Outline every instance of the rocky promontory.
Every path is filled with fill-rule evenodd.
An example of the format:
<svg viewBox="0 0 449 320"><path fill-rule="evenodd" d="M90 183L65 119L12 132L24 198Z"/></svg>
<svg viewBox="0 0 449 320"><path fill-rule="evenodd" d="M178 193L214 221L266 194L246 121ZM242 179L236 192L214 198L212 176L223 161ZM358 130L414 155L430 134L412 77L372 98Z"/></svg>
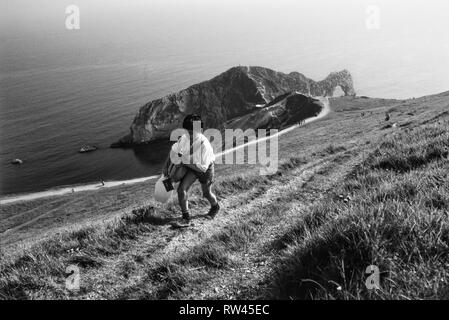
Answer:
<svg viewBox="0 0 449 320"><path fill-rule="evenodd" d="M232 68L210 80L193 85L186 89L149 102L140 109L130 127L130 133L112 146L117 147L122 147L142 144L161 139L169 138L171 131L181 126L183 118L188 114L195 113L200 114L204 122L206 128L213 128L222 129L229 127L253 128L274 127L291 122L293 114L294 121L301 120L294 108L297 104L301 105L302 115L313 113L317 110L316 101L310 97L319 96L333 96L335 89L339 87L346 95L355 95L351 74L346 70L331 73L323 81L314 81L297 72L287 74L262 67L246 67L241 66ZM314 106L314 110L310 112L303 112L308 109L307 105Z"/></svg>

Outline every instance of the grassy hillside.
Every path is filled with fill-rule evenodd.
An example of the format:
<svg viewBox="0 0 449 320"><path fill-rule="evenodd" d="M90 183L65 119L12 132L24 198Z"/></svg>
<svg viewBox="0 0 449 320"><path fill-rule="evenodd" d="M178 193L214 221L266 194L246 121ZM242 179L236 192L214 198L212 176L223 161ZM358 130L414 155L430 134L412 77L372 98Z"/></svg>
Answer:
<svg viewBox="0 0 449 320"><path fill-rule="evenodd" d="M176 203L165 206L153 202L150 197L151 185L145 184L103 191L99 194L86 193L71 199L59 198L60 204L50 207L57 199L43 200L40 204L41 211L19 204L2 208L2 219L14 226L16 216L26 210L33 210L35 216L54 210L42 220L38 219L11 234L1 234L2 245L0 269L0 298L38 299L45 298L73 299L116 298L164 299L168 298L229 299L237 298L314 299L390 299L449 298L449 162L449 93L409 100L392 100L345 97L331 100L333 112L326 118L288 133L280 139L281 168L275 176L259 176L256 168L248 166L221 166L215 188L224 210L212 221L202 219L208 208L197 185L193 190L192 203L194 226L185 230L172 230L168 224L180 217ZM81 267L81 291L72 293L65 288L65 269L70 263ZM365 288L365 268L373 263L380 268L381 290L370 291ZM127 195L119 205L114 204L114 198L126 191ZM68 206L86 213L80 216L67 211ZM383 120L386 112L391 114L390 123ZM115 210L109 209L95 203L110 204ZM90 213L91 205L98 209Z"/></svg>
<svg viewBox="0 0 449 320"><path fill-rule="evenodd" d="M449 299L449 158L449 117L445 115L426 125L392 134L379 142L362 163L354 168L343 180L340 186L305 214L285 235L281 245L286 251L277 265L267 295L276 298L324 298L363 299L368 298L391 299L415 299L420 298ZM364 285L367 276L364 272L367 265L377 265L381 273L381 290L369 292Z"/></svg>

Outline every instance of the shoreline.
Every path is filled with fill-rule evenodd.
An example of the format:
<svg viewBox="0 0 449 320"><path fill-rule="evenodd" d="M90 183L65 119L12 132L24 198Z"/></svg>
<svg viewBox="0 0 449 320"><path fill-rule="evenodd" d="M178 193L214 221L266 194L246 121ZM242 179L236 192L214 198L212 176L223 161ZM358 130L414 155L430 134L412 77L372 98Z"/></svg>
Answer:
<svg viewBox="0 0 449 320"><path fill-rule="evenodd" d="M101 190L105 188L109 188L124 185L130 185L144 182L150 180L156 179L161 175L152 175L152 176L116 181L104 181L104 185L98 182L84 185L61 187L44 191L25 194L20 194L2 198L0 200L0 205L13 203L23 201L27 201L56 196L60 196L79 192ZM310 123L323 118L327 116L330 112L329 100L328 97L311 97L319 100L323 105L321 112L315 117L305 119L304 123L294 125L280 131L274 135L258 139L224 151L216 155L216 157L220 157L232 152L236 151L249 145L270 139L276 136L280 136L305 124Z"/></svg>

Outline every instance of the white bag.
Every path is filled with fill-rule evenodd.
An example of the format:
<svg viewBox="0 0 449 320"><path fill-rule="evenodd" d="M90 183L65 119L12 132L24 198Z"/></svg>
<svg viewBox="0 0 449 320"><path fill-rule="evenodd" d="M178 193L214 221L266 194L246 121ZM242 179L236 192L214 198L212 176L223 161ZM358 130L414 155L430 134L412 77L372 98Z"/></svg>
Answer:
<svg viewBox="0 0 449 320"><path fill-rule="evenodd" d="M162 203L167 203L170 198L172 194L173 190L169 191L167 191L163 183L164 177L164 175L161 175L161 176L158 180L155 185L154 196L155 200Z"/></svg>

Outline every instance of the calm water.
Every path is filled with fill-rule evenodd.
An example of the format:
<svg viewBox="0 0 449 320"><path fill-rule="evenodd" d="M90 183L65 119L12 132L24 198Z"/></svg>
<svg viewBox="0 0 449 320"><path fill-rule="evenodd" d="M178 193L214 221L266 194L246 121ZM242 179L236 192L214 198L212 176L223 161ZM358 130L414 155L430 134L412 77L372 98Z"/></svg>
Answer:
<svg viewBox="0 0 449 320"><path fill-rule="evenodd" d="M447 4L443 1L411 1L409 7L400 7L398 1L378 2L381 9L381 29L367 31L365 24L367 3L347 1L345 9L323 2L318 5L291 1L261 2L214 2L192 1L187 4L171 1L143 3L139 1L98 1L95 6L86 1L14 1L0 0L2 5L0 21L0 195L36 191L58 186L104 180L126 179L151 175L157 172L165 155L163 145L131 150L109 149L110 144L126 134L136 112L146 102L212 77L235 65L261 65L285 72L298 71L316 80L324 78L329 72L347 68L353 73L357 94L393 98L404 98L436 93L449 90L449 38L445 34L449 29ZM81 13L81 30L71 31L64 28L64 7L69 4L79 4ZM77 154L82 144L96 144L101 150L88 154ZM8 163L14 158L24 159L24 164L17 167Z"/></svg>

